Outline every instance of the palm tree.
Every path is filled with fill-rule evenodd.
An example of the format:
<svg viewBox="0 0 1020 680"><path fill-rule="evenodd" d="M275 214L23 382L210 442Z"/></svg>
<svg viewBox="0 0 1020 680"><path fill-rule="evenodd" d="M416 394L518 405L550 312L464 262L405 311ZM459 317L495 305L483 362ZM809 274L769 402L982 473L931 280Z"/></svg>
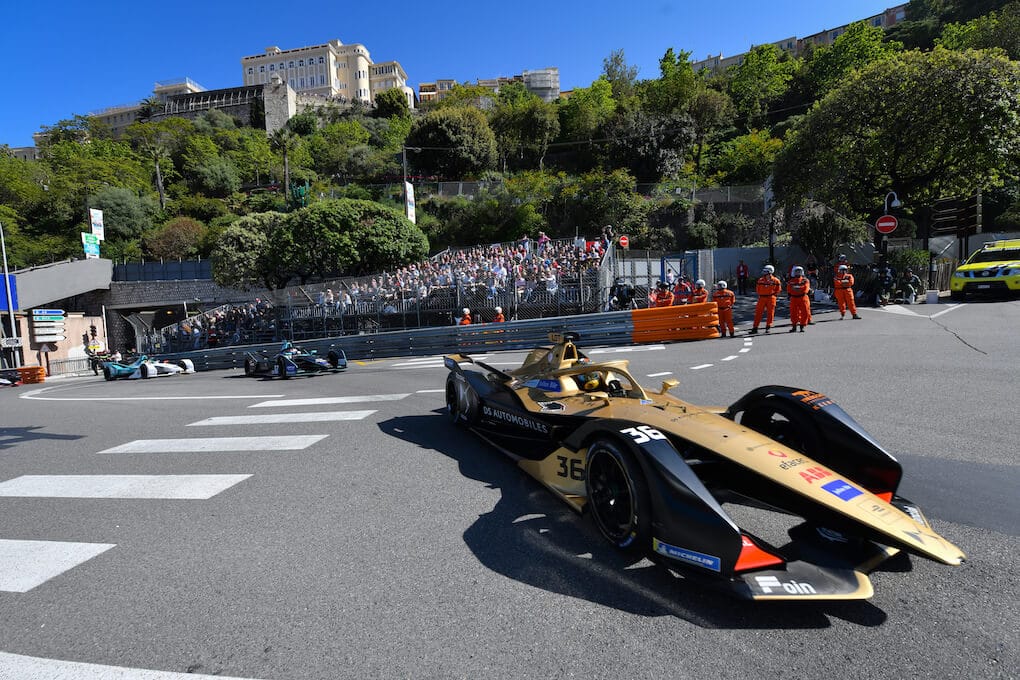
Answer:
<svg viewBox="0 0 1020 680"><path fill-rule="evenodd" d="M270 135L269 141L272 149L281 153L284 166L284 188L285 195L289 195L290 187L289 155L296 147L299 141L299 137L288 127L285 126L277 130Z"/></svg>
<svg viewBox="0 0 1020 680"><path fill-rule="evenodd" d="M142 122L148 122L159 110L163 108L163 102L157 96L153 95L140 101L140 108L136 114L136 120Z"/></svg>

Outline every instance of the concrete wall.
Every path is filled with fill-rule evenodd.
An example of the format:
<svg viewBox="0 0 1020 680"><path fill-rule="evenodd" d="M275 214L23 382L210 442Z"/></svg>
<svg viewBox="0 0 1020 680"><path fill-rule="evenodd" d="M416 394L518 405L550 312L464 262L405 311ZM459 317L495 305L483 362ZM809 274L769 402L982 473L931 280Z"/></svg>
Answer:
<svg viewBox="0 0 1020 680"><path fill-rule="evenodd" d="M99 289L109 289L112 281L113 265L112 261L107 259L86 259L40 266L15 272L19 296L19 302L21 310L28 310L36 307L49 306L54 302Z"/></svg>

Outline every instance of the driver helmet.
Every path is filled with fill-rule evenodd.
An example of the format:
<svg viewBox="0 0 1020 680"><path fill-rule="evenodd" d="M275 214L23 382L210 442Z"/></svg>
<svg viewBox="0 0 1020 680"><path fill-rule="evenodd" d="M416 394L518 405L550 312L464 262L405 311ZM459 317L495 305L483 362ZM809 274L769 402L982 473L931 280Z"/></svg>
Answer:
<svg viewBox="0 0 1020 680"><path fill-rule="evenodd" d="M844 272L848 271L848 269L847 265L839 265L838 270L840 272Z"/></svg>
<svg viewBox="0 0 1020 680"><path fill-rule="evenodd" d="M804 275L804 271L803 267L799 266L795 266L792 270L792 276L796 277Z"/></svg>
<svg viewBox="0 0 1020 680"><path fill-rule="evenodd" d="M727 289L728 285L726 281L724 280L719 280L716 285L717 289L722 290Z"/></svg>
<svg viewBox="0 0 1020 680"><path fill-rule="evenodd" d="M706 284L706 282L702 279L698 279L695 283L696 287L700 288L704 288Z"/></svg>
<svg viewBox="0 0 1020 680"><path fill-rule="evenodd" d="M773 274L775 270L774 266L772 265L765 265L763 268L762 273L765 274Z"/></svg>
<svg viewBox="0 0 1020 680"><path fill-rule="evenodd" d="M838 256L838 260L841 262L843 262L847 260L847 256L845 254L841 254Z"/></svg>

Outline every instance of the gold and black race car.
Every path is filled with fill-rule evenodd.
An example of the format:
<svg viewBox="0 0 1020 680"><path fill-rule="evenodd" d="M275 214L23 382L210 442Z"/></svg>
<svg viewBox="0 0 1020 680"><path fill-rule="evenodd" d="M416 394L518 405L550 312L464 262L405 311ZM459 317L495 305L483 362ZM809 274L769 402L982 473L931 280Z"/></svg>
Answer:
<svg viewBox="0 0 1020 680"><path fill-rule="evenodd" d="M895 494L903 472L899 463L827 396L810 390L776 386L755 388L728 408L697 406L668 394L678 382L668 379L656 393L646 391L628 372L628 361L593 362L576 347L577 333L550 334L551 346L532 349L521 367L506 373L461 354L447 356L446 404L452 418L513 458L519 466L579 512L589 513L601 534L618 548L644 555L672 569L712 576L742 597L757 600L798 599L865 599L874 593L867 574L885 560L903 551L955 566L965 559L961 550L934 532L917 505Z"/></svg>

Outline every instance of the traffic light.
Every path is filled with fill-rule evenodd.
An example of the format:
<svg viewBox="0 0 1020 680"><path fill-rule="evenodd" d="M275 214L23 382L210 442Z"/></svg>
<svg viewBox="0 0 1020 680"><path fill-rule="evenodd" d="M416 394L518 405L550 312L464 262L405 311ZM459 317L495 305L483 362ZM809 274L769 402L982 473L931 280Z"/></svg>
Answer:
<svg viewBox="0 0 1020 680"><path fill-rule="evenodd" d="M95 339L97 336L97 329L95 325L91 324L89 328L89 330L91 338Z"/></svg>

